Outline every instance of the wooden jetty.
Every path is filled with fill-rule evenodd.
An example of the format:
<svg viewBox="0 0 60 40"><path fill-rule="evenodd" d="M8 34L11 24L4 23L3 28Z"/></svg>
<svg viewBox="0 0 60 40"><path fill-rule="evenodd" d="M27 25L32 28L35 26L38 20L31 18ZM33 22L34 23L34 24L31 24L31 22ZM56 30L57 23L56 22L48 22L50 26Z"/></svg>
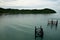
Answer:
<svg viewBox="0 0 60 40"><path fill-rule="evenodd" d="M48 20L48 25L56 25L57 27L58 23L58 20L50 20L49 22Z"/></svg>
<svg viewBox="0 0 60 40"><path fill-rule="evenodd" d="M37 36L38 37L44 38L43 37L43 33L44 35L43 28L42 27L38 28L37 29L35 25L35 40Z"/></svg>

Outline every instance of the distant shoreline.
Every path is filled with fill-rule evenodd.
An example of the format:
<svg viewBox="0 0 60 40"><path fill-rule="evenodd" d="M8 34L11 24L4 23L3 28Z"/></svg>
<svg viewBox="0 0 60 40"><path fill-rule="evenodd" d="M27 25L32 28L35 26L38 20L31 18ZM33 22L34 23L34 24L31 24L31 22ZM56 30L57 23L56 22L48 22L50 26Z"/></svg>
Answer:
<svg viewBox="0 0 60 40"><path fill-rule="evenodd" d="M8 9L0 8L0 15L7 14L5 15L10 14L49 14L56 13L56 11L52 9L47 8L43 9L31 9L33 10L28 9L24 9L18 10L20 9Z"/></svg>

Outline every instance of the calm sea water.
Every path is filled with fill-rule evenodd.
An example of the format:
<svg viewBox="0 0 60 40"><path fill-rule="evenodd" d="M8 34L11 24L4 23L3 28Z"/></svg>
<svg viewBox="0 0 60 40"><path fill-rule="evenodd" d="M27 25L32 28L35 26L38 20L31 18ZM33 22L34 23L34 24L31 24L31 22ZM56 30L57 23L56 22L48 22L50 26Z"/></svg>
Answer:
<svg viewBox="0 0 60 40"><path fill-rule="evenodd" d="M35 40L35 38L34 29L36 25L38 27L42 25L44 32L44 36L42 40L60 40L60 14L58 13L54 14L26 14L12 15L6 15L0 16L0 40ZM47 24L48 20L52 20L50 19L57 20L58 20L58 26L56 28L55 26L51 27L52 26L47 26ZM36 40L41 40L41 38L39 36Z"/></svg>

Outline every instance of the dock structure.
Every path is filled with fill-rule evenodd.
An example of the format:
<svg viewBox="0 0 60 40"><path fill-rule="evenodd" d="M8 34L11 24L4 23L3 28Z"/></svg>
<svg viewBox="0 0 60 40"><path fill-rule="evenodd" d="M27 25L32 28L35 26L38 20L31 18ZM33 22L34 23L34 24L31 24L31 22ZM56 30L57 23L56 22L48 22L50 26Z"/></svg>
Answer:
<svg viewBox="0 0 60 40"><path fill-rule="evenodd" d="M51 20L49 21L48 19L48 24L46 25L53 25L57 26L58 24L58 20Z"/></svg>
<svg viewBox="0 0 60 40"><path fill-rule="evenodd" d="M43 33L43 29L40 25L40 28L37 28L35 25L35 40L38 36L39 37L43 38L44 31Z"/></svg>

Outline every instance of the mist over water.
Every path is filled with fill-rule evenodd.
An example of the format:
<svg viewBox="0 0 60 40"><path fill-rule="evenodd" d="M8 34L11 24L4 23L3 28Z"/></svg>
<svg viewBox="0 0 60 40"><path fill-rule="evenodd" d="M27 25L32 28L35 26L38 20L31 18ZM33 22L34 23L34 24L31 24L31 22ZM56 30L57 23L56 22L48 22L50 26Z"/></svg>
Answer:
<svg viewBox="0 0 60 40"><path fill-rule="evenodd" d="M42 40L60 40L60 24L59 26L60 22L60 14L58 13L54 14L26 14L12 15L6 15L0 16L0 40L35 40L35 35L34 30L36 25L38 27L42 25L44 32L44 36ZM51 26L47 26L48 20L52 20L50 19L57 20L58 20L58 26L57 27L53 26L51 29ZM40 36L39 38L38 36L37 40L41 40Z"/></svg>

